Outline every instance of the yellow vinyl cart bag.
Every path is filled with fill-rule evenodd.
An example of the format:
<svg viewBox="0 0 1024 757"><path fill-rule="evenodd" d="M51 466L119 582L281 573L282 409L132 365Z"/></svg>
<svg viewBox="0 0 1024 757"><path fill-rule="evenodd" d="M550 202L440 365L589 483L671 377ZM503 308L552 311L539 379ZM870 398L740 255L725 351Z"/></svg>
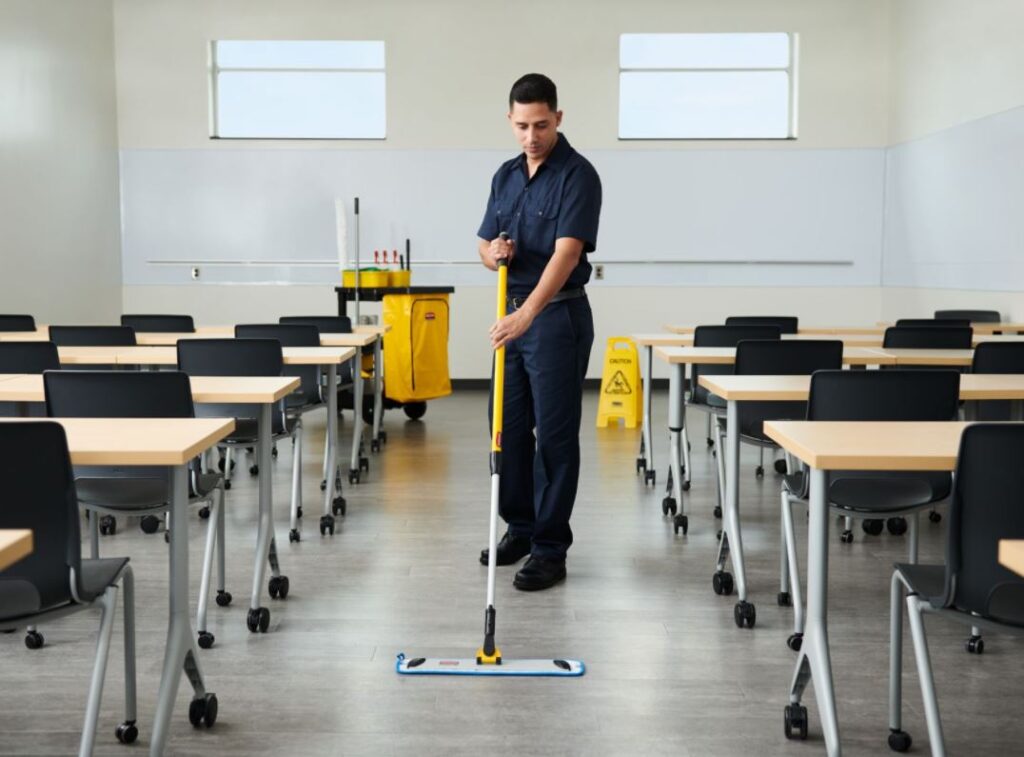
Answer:
<svg viewBox="0 0 1024 757"><path fill-rule="evenodd" d="M384 336L384 375L385 393L388 398L403 403L429 400L451 394L448 360L449 316L449 296L445 294L404 294L383 296L383 321L392 327Z"/></svg>

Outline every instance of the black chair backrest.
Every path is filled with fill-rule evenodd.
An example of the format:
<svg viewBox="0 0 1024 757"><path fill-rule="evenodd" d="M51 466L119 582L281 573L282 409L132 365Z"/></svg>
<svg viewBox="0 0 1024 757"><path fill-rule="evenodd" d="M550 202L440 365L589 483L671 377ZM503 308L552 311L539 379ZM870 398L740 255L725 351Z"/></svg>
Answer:
<svg viewBox="0 0 1024 757"><path fill-rule="evenodd" d="M243 339L215 338L179 340L177 344L178 368L188 374L200 376L282 376L283 361L282 344L276 339Z"/></svg>
<svg viewBox="0 0 1024 757"><path fill-rule="evenodd" d="M81 577L79 512L65 432L59 424L49 421L0 424L0 478L5 483L0 501L0 528L32 529L33 533L33 553L0 572L0 618L13 618L72 601L70 571Z"/></svg>
<svg viewBox="0 0 1024 757"><path fill-rule="evenodd" d="M0 373L40 374L46 370L56 370L60 368L59 358L57 348L52 342L0 342Z"/></svg>
<svg viewBox="0 0 1024 757"><path fill-rule="evenodd" d="M956 418L958 410L960 374L952 370L929 371L896 369L889 371L817 371L812 376L806 420L817 421L950 421Z"/></svg>
<svg viewBox="0 0 1024 757"><path fill-rule="evenodd" d="M280 324L290 324L311 325L316 326L321 334L330 333L352 333L351 319L346 316L284 316L279 319Z"/></svg>
<svg viewBox="0 0 1024 757"><path fill-rule="evenodd" d="M29 315L6 315L0 315L0 331L34 331L36 327L33 316Z"/></svg>
<svg viewBox="0 0 1024 757"><path fill-rule="evenodd" d="M1020 500L1024 487L1024 424L976 424L966 428L961 438L947 538L946 595L944 605L1024 626L1024 579L998 563L998 542L1002 539L1024 539L1024 503Z"/></svg>
<svg viewBox="0 0 1024 757"><path fill-rule="evenodd" d="M779 340L781 332L777 325L748 326L702 325L695 328L693 342L693 347L735 347L741 340ZM695 404L708 404L709 392L697 383L700 375L725 375L733 373L733 366L721 364L693 364L691 368L691 377L692 383L691 402ZM721 406L722 402L714 402L714 404Z"/></svg>
<svg viewBox="0 0 1024 757"><path fill-rule="evenodd" d="M977 374L1024 374L1024 342L980 342L975 349L971 372ZM975 419L986 421L1007 421L1012 419L1012 402L1003 400L988 400L975 402Z"/></svg>
<svg viewBox="0 0 1024 757"><path fill-rule="evenodd" d="M49 326L50 341L59 346L135 346L136 342L134 329L128 326Z"/></svg>
<svg viewBox="0 0 1024 757"><path fill-rule="evenodd" d="M883 348L957 349L970 349L972 345L972 329L968 326L929 326L911 327L898 326L886 328L883 339Z"/></svg>
<svg viewBox="0 0 1024 757"><path fill-rule="evenodd" d="M917 328L928 327L970 327L971 323L966 319L940 319L918 318L905 318L896 320L895 327L913 327Z"/></svg>
<svg viewBox="0 0 1024 757"><path fill-rule="evenodd" d="M736 375L809 375L818 370L838 370L842 368L843 344L840 340L743 340L738 343L734 371ZM782 420L799 420L806 416L807 402L744 402L737 404L740 434L764 440L763 423L767 419Z"/></svg>
<svg viewBox="0 0 1024 757"><path fill-rule="evenodd" d="M48 371L43 373L47 412L52 417L188 418L195 416L189 378L184 372L176 371L145 372L127 371Z"/></svg>
<svg viewBox="0 0 1024 757"><path fill-rule="evenodd" d="M966 320L970 323L1000 323L1002 319L1001 312L990 310L937 310L934 314L935 319L940 320L945 320L949 319L958 320Z"/></svg>
<svg viewBox="0 0 1024 757"><path fill-rule="evenodd" d="M235 338L266 339L277 339L283 347L293 347L320 346L320 333L317 326L309 324L247 324L235 326ZM320 367L316 365L304 365L302 366L290 366L284 369L285 375L300 377L303 402L309 404L320 402Z"/></svg>
<svg viewBox="0 0 1024 757"><path fill-rule="evenodd" d="M132 327L136 332L191 333L195 332L194 322L192 316L186 315L159 315L137 314L127 314L121 316L121 325Z"/></svg>
<svg viewBox="0 0 1024 757"><path fill-rule="evenodd" d="M726 318L725 326L779 326L781 334L794 334L798 333L798 318L791 316L731 316Z"/></svg>

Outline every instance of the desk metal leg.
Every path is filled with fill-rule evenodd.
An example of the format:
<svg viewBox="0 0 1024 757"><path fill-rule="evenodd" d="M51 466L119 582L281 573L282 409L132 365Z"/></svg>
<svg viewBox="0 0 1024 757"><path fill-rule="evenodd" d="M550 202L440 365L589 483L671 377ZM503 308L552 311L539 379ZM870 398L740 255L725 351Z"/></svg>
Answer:
<svg viewBox="0 0 1024 757"><path fill-rule="evenodd" d="M731 576L727 582L723 580L728 574L723 571L728 557L732 561L739 598L734 610L734 619L738 627L752 628L757 620L755 606L747 600L744 559L739 516L739 453L738 402L730 400L727 406L727 419L725 461L725 507L723 513L723 527L713 588L719 594L731 594Z"/></svg>
<svg viewBox="0 0 1024 757"><path fill-rule="evenodd" d="M810 485L808 547L807 608L804 636L791 687L790 698L791 705L786 709L787 729L799 730L802 718L802 730L806 734L807 720L806 709L799 704L807 684L812 678L828 756L835 757L841 756L841 747L828 640L827 617L828 547L829 515L826 493L828 488L829 472L812 468Z"/></svg>
<svg viewBox="0 0 1024 757"><path fill-rule="evenodd" d="M166 745L170 720L182 673L187 675L194 692L193 703L190 707L190 719L197 711L201 720L211 726L216 719L217 707L216 696L206 691L198 660L198 651L189 615L188 589L189 585L188 522L187 512L188 498L188 481L187 466L181 465L169 469L172 516L169 533L170 537L169 620L166 646L151 743L150 755L161 755Z"/></svg>
<svg viewBox="0 0 1024 757"><path fill-rule="evenodd" d="M386 435L382 431L383 402L382 391L382 340L379 336L374 343L374 399L373 422L371 445L371 450L375 452L379 451L382 443L386 443Z"/></svg>
<svg viewBox="0 0 1024 757"><path fill-rule="evenodd" d="M643 471L644 484L656 485L656 472L653 455L651 412L652 398L652 372L653 346L646 344L643 348L643 357L641 361L643 401L642 418L642 429L639 453L636 462L636 472Z"/></svg>
<svg viewBox="0 0 1024 757"><path fill-rule="evenodd" d="M671 368L669 393L670 468L671 488L670 494L663 499L663 514L667 514L671 511L674 515L674 530L677 534L681 530L684 535L688 532L688 519L682 496L682 475L680 461L684 412L682 391L685 368L683 364L673 364Z"/></svg>
<svg viewBox="0 0 1024 757"><path fill-rule="evenodd" d="M324 463L324 474L325 482L323 512L320 521L320 535L335 534L335 515L344 515L346 510L346 502L342 494L341 482L338 473L338 413L337 406L338 384L338 369L336 365L327 365L327 372L327 409L328 425ZM359 413L356 411L356 423L359 424Z"/></svg>
<svg viewBox="0 0 1024 757"><path fill-rule="evenodd" d="M259 480L259 508L257 540L252 590L246 626L253 632L267 632L271 615L268 608L260 606L260 602L266 565L270 564L272 577L267 587L272 598L284 598L288 592L288 578L280 574L274 534L272 507L272 426L272 404L261 404L259 413L258 434L258 463L261 473Z"/></svg>
<svg viewBox="0 0 1024 757"><path fill-rule="evenodd" d="M364 424L362 418L362 407L364 391L364 384L361 373L360 354L357 352L353 369L354 379L354 416L352 448L349 475L349 484L359 484L361 471L369 469L369 460L362 456L362 432Z"/></svg>

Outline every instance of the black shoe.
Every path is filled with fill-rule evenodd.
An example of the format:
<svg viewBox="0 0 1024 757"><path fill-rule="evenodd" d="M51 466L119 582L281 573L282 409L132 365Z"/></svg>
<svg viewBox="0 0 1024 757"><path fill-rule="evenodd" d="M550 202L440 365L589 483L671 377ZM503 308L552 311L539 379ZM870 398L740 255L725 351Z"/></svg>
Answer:
<svg viewBox="0 0 1024 757"><path fill-rule="evenodd" d="M566 578L565 559L547 559L531 556L523 568L516 573L513 584L517 589L524 591L532 591L548 589Z"/></svg>
<svg viewBox="0 0 1024 757"><path fill-rule="evenodd" d="M506 533L497 545L496 562L498 566L513 565L526 556L530 554L532 544L530 538L526 536L513 536L510 531ZM489 557L489 549L483 549L480 555L480 563L487 566Z"/></svg>

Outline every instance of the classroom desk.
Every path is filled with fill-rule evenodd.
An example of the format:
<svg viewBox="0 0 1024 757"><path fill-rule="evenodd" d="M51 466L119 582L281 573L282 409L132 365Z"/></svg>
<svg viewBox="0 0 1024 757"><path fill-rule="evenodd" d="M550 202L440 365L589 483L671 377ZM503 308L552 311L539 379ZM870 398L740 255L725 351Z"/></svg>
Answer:
<svg viewBox="0 0 1024 757"><path fill-rule="evenodd" d="M1000 564L1024 577L1024 540L1001 539L999 543L999 560Z"/></svg>
<svg viewBox="0 0 1024 757"><path fill-rule="evenodd" d="M193 688L193 699L201 699L208 693L200 667L196 638L189 615L188 580L188 463L231 433L235 425L232 419L199 418L141 419L137 418L77 418L73 419L53 419L65 428L72 465L156 466L167 468L170 488L171 519L169 529L169 616L166 645L149 755L161 755L166 745L170 721L182 673L186 674ZM5 423L20 422L20 419L3 419Z"/></svg>
<svg viewBox="0 0 1024 757"><path fill-rule="evenodd" d="M994 332L1017 334L1024 332L1024 323L1003 322L999 323L981 322L972 322L970 325L975 334L994 334ZM895 322L886 322L878 321L878 327L883 329L891 326L895 326Z"/></svg>
<svg viewBox="0 0 1024 757"><path fill-rule="evenodd" d="M764 425L765 434L788 452L810 466L806 626L790 690L790 704L798 705L812 677L828 755L841 755L841 747L828 640L827 607L829 509L827 495L830 470L915 470L951 471L955 468L961 433L967 424L962 422L847 422L767 421Z"/></svg>
<svg viewBox="0 0 1024 757"><path fill-rule="evenodd" d="M798 327L798 334L807 336L848 335L876 335L881 336L884 332L884 326L837 326L835 327ZM696 324L668 324L663 327L668 332L680 334L692 334L696 327Z"/></svg>
<svg viewBox="0 0 1024 757"><path fill-rule="evenodd" d="M32 531L28 529L0 529L0 572L33 552L33 538Z"/></svg>
<svg viewBox="0 0 1024 757"><path fill-rule="evenodd" d="M960 349L900 348L880 348L880 351L893 357L897 366L936 366L959 367L970 367L973 362L974 349Z"/></svg>

